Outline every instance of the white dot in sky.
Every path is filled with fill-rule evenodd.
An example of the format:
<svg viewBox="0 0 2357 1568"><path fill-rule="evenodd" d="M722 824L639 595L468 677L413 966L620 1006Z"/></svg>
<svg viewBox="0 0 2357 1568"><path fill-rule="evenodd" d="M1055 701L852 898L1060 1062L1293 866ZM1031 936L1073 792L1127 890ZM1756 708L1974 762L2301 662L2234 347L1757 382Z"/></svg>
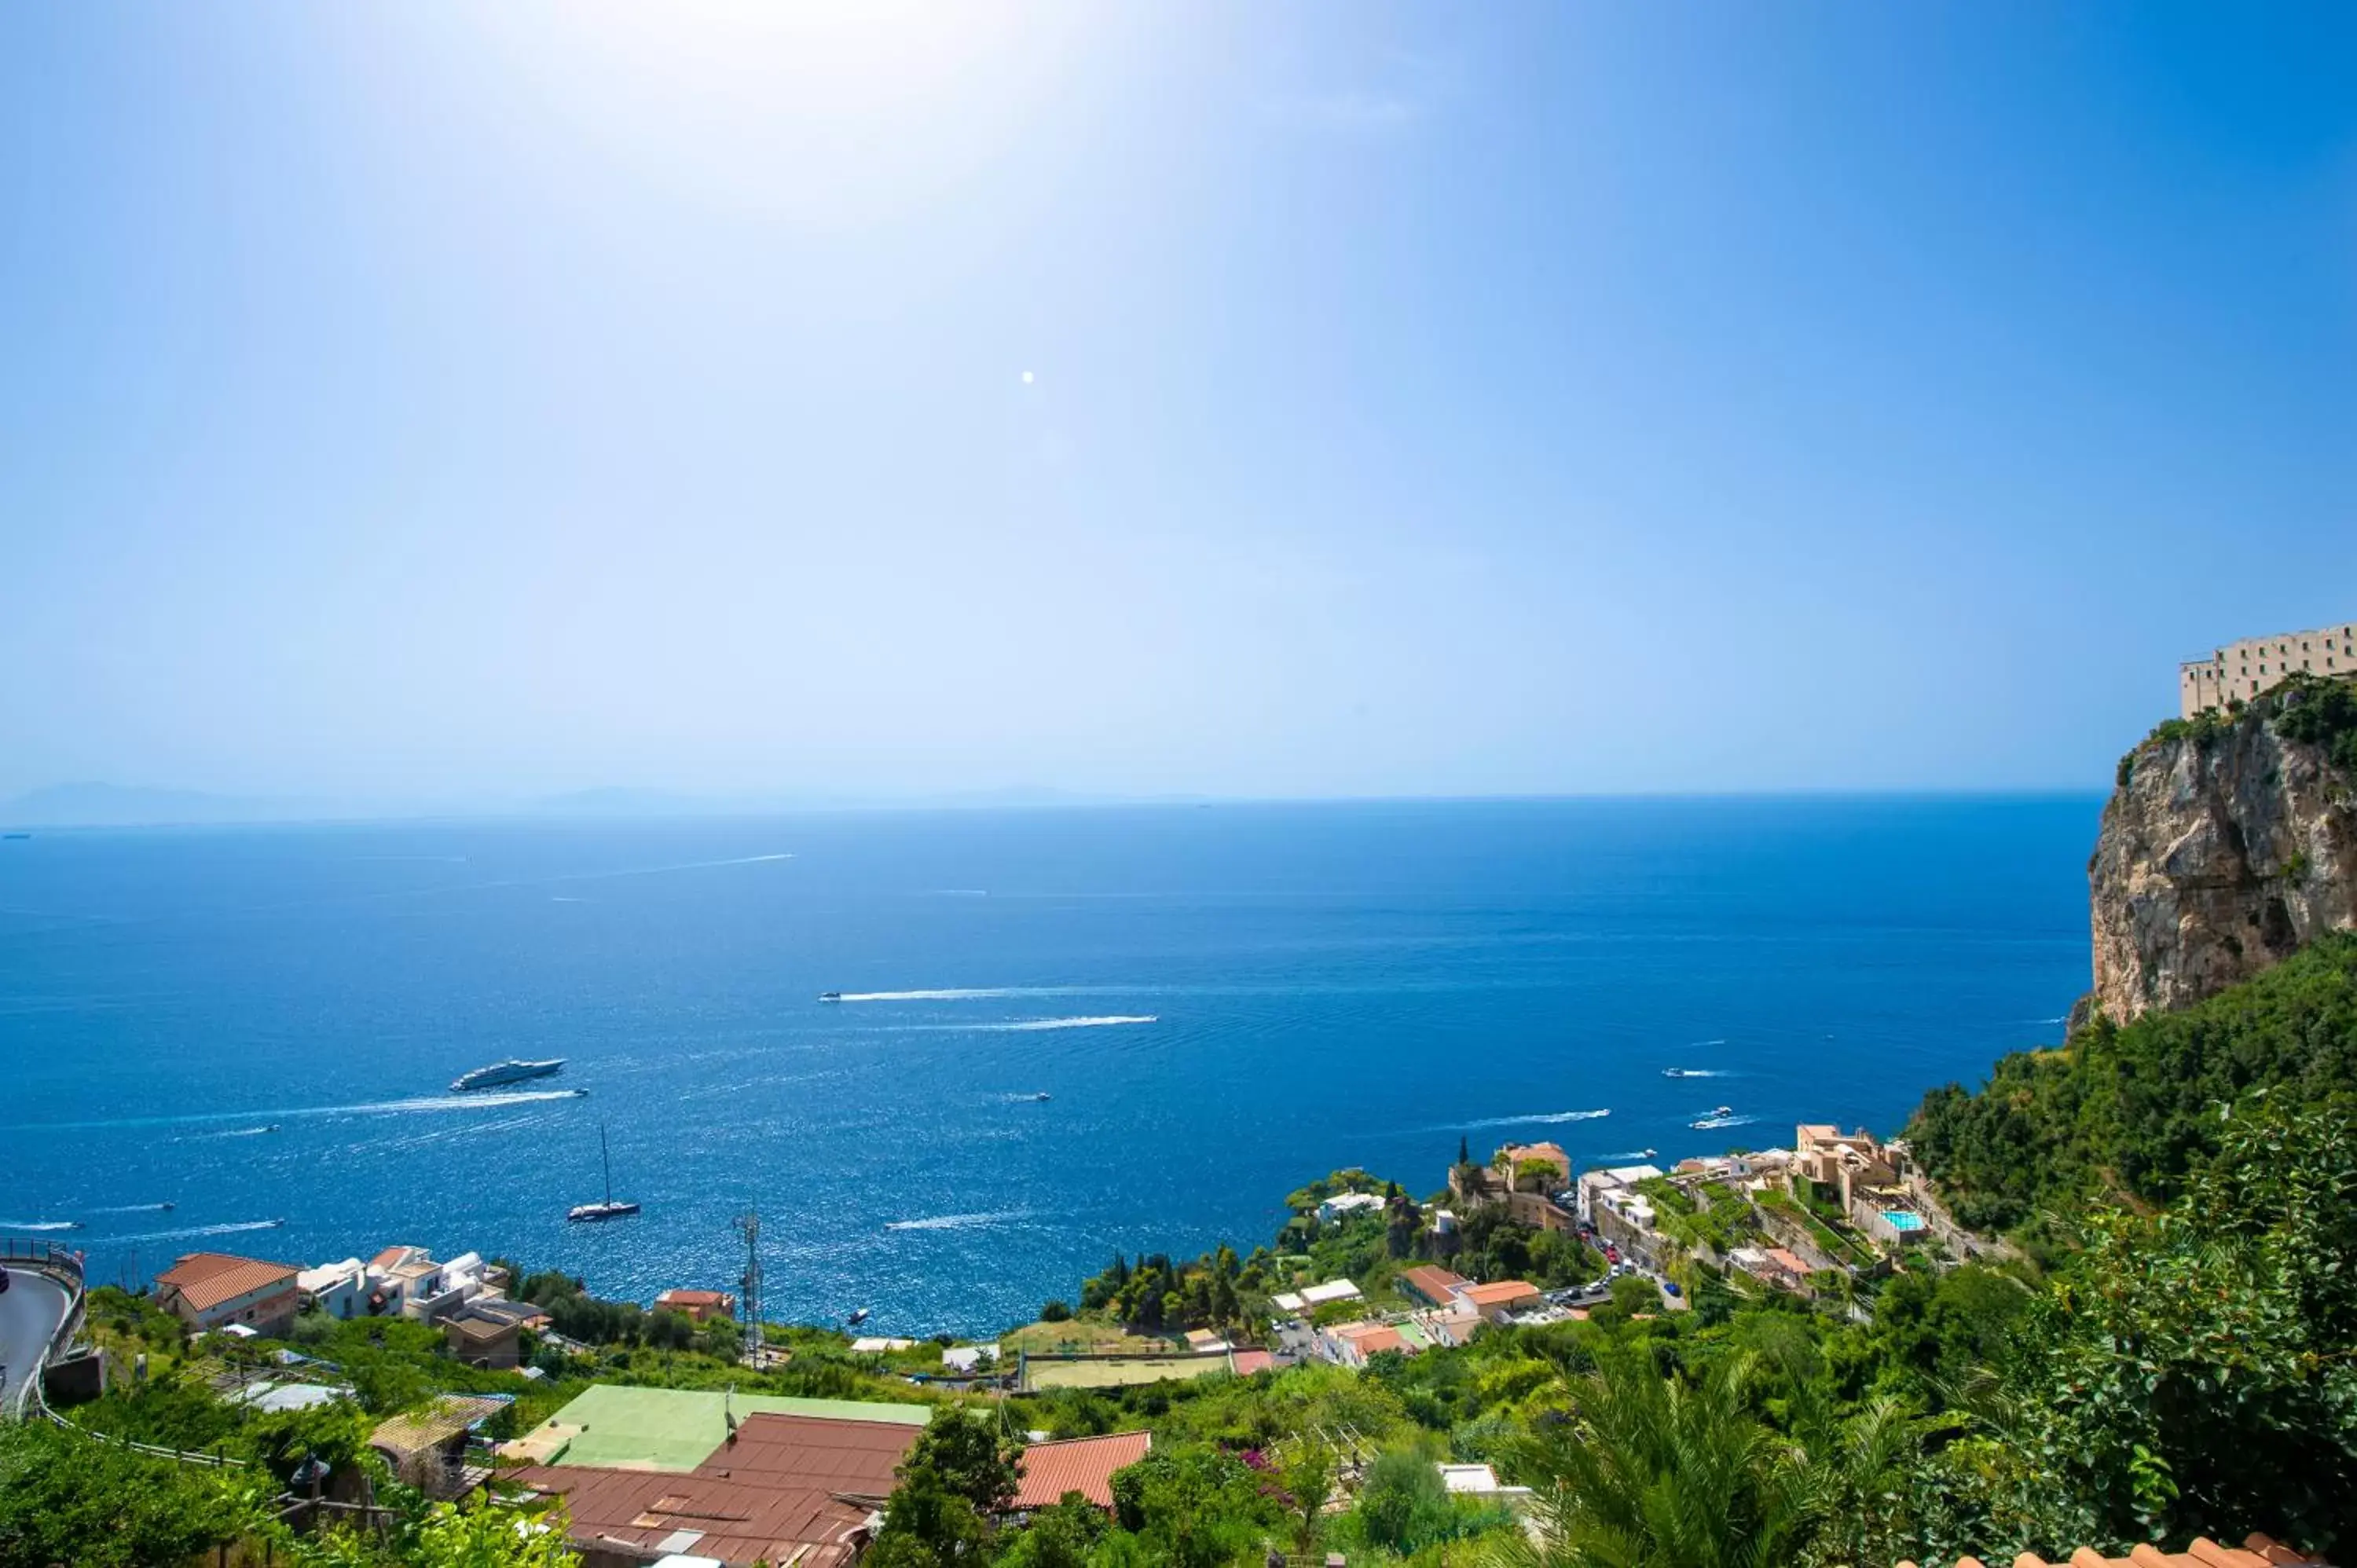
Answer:
<svg viewBox="0 0 2357 1568"><path fill-rule="evenodd" d="M1033 384L1035 380L1034 372L1027 370L1021 373L1022 382L1027 385Z"/></svg>

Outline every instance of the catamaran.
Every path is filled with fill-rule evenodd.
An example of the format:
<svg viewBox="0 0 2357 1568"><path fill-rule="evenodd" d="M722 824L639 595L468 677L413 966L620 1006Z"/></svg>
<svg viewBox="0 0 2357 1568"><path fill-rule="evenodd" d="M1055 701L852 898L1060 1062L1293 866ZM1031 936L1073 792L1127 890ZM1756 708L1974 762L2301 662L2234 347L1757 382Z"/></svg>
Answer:
<svg viewBox="0 0 2357 1568"><path fill-rule="evenodd" d="M568 1210L567 1218L570 1222L589 1222L608 1220L640 1213L640 1206L638 1202L616 1200L611 1193L610 1163L605 1125L600 1123L601 1165L604 1169L606 1196L603 1201L576 1206Z"/></svg>

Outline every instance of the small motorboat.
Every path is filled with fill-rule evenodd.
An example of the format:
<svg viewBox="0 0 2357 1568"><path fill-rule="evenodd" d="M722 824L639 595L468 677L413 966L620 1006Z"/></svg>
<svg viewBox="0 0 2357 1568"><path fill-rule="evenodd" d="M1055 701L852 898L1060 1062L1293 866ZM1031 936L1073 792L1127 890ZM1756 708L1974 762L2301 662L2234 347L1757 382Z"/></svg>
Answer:
<svg viewBox="0 0 2357 1568"><path fill-rule="evenodd" d="M1726 1105L1722 1105L1714 1109L1709 1114L1714 1117L1725 1117L1734 1114L1733 1107Z"/></svg>
<svg viewBox="0 0 2357 1568"><path fill-rule="evenodd" d="M871 1316L872 1308L863 1307L853 1310L847 1315L845 1321L848 1326L856 1326L865 1322Z"/></svg>
<svg viewBox="0 0 2357 1568"><path fill-rule="evenodd" d="M1681 1068L1666 1068L1663 1069L1663 1076L1674 1079L1680 1079L1691 1076L1698 1076L1694 1070Z"/></svg>
<svg viewBox="0 0 2357 1568"><path fill-rule="evenodd" d="M1050 1101L1051 1095L1044 1090L1029 1096L1033 1102L1045 1102Z"/></svg>
<svg viewBox="0 0 2357 1568"><path fill-rule="evenodd" d="M822 1003L840 1003L843 999L843 994L838 991L827 991L820 993L818 999Z"/></svg>

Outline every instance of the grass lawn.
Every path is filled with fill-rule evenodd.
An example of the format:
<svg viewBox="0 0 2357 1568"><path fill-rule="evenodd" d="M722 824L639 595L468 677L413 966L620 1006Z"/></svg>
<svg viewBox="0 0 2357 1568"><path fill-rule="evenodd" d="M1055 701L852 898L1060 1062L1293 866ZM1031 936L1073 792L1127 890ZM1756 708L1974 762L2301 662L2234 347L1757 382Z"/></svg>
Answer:
<svg viewBox="0 0 2357 1568"><path fill-rule="evenodd" d="M923 1425L930 1420L932 1406L735 1394L732 1401L721 1391L671 1390L603 1384L591 1387L555 1413L550 1424L579 1429L556 1464L689 1470L704 1461L726 1438L725 1412L732 1408L739 1419L753 1413L780 1413Z"/></svg>
<svg viewBox="0 0 2357 1568"><path fill-rule="evenodd" d="M1137 1385L1165 1380L1198 1378L1228 1369L1226 1356L1135 1357L1062 1362L1032 1360L1027 1364L1025 1384L1030 1390L1064 1387L1096 1388Z"/></svg>
<svg viewBox="0 0 2357 1568"><path fill-rule="evenodd" d="M1093 1319L1076 1318L1060 1322L1036 1322L1004 1335L999 1338L1003 1355L1011 1359L1019 1352L1032 1354L1135 1354L1150 1356L1169 1351L1170 1340L1131 1334L1122 1325Z"/></svg>

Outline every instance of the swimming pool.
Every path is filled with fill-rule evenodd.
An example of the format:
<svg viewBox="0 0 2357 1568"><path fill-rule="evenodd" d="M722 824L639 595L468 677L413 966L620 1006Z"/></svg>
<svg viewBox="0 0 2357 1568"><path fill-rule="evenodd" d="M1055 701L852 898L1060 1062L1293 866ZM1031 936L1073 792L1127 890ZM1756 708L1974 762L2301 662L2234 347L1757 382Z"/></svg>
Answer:
<svg viewBox="0 0 2357 1568"><path fill-rule="evenodd" d="M1882 1211L1882 1218L1895 1231L1903 1232L1920 1231L1925 1228L1925 1222L1921 1216L1910 1211L1900 1210Z"/></svg>

